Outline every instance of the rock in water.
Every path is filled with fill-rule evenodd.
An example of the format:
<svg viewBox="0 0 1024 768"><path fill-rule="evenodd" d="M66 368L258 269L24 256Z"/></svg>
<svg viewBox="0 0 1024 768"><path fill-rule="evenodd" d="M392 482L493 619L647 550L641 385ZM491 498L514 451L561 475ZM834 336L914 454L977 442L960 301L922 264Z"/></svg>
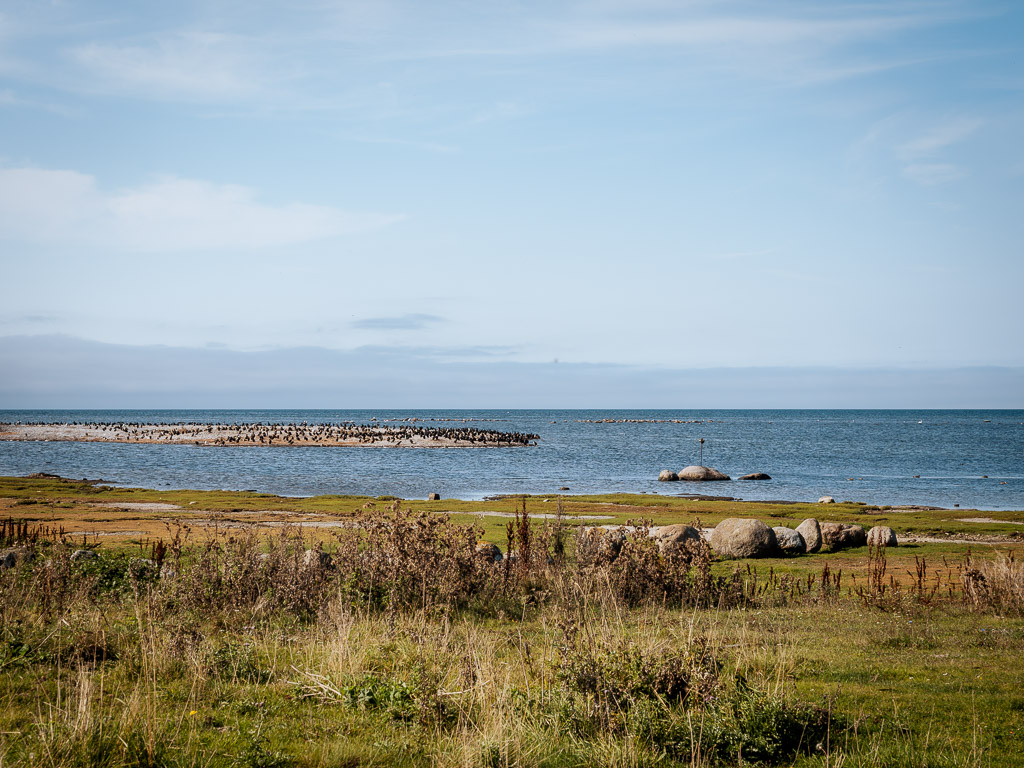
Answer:
<svg viewBox="0 0 1024 768"><path fill-rule="evenodd" d="M688 481L726 481L731 480L729 476L715 469L708 467L691 465L686 467L678 472L677 476L679 480Z"/></svg>
<svg viewBox="0 0 1024 768"><path fill-rule="evenodd" d="M786 527L772 527L778 546L781 551L787 554L802 554L806 552L806 544L802 535L796 530Z"/></svg>
<svg viewBox="0 0 1024 768"><path fill-rule="evenodd" d="M752 480L770 480L771 478L768 474L759 472L744 475L737 479L745 481Z"/></svg>
<svg viewBox="0 0 1024 768"><path fill-rule="evenodd" d="M898 547L898 541L894 532L890 527L884 526L875 526L868 531L867 538L867 544L874 547Z"/></svg>
<svg viewBox="0 0 1024 768"><path fill-rule="evenodd" d="M676 481L679 479L677 473L673 471L665 469L660 472L658 478L659 481Z"/></svg>
<svg viewBox="0 0 1024 768"><path fill-rule="evenodd" d="M777 553L777 542L773 530L759 520L730 518L719 523L712 532L711 545L714 551L724 557L742 558L771 556Z"/></svg>
<svg viewBox="0 0 1024 768"><path fill-rule="evenodd" d="M867 542L867 535L865 529L858 525L826 522L820 524L823 546L832 551L865 546Z"/></svg>
<svg viewBox="0 0 1024 768"><path fill-rule="evenodd" d="M816 553L821 549L822 543L822 536L819 522L813 518L806 519L797 526L796 531L801 534L805 542L805 553Z"/></svg>
<svg viewBox="0 0 1024 768"><path fill-rule="evenodd" d="M701 538L699 531L692 526L681 524L672 524L674 525L661 526L650 530L649 536L656 541L661 551L665 553L683 550L686 548L686 541L700 542Z"/></svg>
<svg viewBox="0 0 1024 768"><path fill-rule="evenodd" d="M821 496L818 501L819 504L832 504L836 503L834 498L830 496Z"/></svg>

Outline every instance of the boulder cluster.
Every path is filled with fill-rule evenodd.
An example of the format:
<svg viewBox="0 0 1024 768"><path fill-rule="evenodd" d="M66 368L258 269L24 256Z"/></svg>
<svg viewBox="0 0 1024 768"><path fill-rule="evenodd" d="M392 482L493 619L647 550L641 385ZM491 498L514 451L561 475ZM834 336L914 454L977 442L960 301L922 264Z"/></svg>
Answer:
<svg viewBox="0 0 1024 768"><path fill-rule="evenodd" d="M807 518L794 529L780 526L770 527L759 520L742 518L729 518L719 523L712 532L710 542L712 550L720 556L733 558L772 557L848 549L870 545L876 547L898 547L897 537L891 528L884 526L876 526L867 531L860 525L832 522L820 522L814 518Z"/></svg>

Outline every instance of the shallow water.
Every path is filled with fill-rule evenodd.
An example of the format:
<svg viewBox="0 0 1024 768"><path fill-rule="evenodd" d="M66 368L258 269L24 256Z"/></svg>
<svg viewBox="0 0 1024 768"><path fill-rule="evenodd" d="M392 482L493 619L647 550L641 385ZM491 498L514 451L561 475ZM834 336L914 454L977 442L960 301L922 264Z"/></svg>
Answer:
<svg viewBox="0 0 1024 768"><path fill-rule="evenodd" d="M40 471L75 477L101 478L126 485L150 487L250 490L300 496L328 493L382 495L424 499L429 492L466 499L511 493L549 493L567 485L573 493L644 492L671 495L697 493L751 499L815 500L822 495L876 504L917 504L990 510L1024 509L1024 411L960 411L744 410L668 411L491 410L485 411L418 410L180 411L0 411L0 421L301 422L311 423L400 419L497 419L466 426L540 434L538 446L525 448L256 447L212 447L53 442L0 442L0 475L22 475ZM700 437L705 438L703 463L735 477L755 471L768 472L773 480L760 482L658 483L657 472L698 463ZM701 423L586 423L604 418L697 421Z"/></svg>

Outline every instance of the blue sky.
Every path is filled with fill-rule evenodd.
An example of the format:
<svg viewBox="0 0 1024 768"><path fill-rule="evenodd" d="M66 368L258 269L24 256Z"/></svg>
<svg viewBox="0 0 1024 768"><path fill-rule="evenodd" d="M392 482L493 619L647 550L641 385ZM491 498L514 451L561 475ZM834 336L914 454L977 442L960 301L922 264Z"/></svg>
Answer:
<svg viewBox="0 0 1024 768"><path fill-rule="evenodd" d="M66 335L109 344L263 351L294 347L393 354L442 362L617 364L670 369L733 367L943 368L1024 365L1020 293L1024 280L1024 7L1017 3L619 2L323 2L291 3L187 2L174 3L6 2L0 5L0 336Z"/></svg>

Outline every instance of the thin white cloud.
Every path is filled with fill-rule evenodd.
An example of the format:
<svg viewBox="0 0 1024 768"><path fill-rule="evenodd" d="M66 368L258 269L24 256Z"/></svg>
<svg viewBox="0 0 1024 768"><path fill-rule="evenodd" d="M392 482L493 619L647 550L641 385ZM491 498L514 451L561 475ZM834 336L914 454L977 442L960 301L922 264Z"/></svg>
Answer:
<svg viewBox="0 0 1024 768"><path fill-rule="evenodd" d="M123 91L156 98L180 98L206 101L239 100L258 96L284 78L269 71L268 63L258 51L254 41L241 36L210 31L190 31L173 33L160 37L148 45L122 45L107 43L93 43L73 48L69 54L74 63L88 71L92 87L102 91Z"/></svg>
<svg viewBox="0 0 1024 768"><path fill-rule="evenodd" d="M960 117L945 120L932 127L925 133L903 144L897 148L900 155L906 158L920 158L933 156L950 145L963 141L974 133L983 125L983 121L975 118Z"/></svg>
<svg viewBox="0 0 1024 768"><path fill-rule="evenodd" d="M67 117L73 115L74 111L61 105L22 97L17 93L10 89L0 90L0 107L13 108L24 108L45 111Z"/></svg>
<svg viewBox="0 0 1024 768"><path fill-rule="evenodd" d="M683 20L636 22L593 24L565 30L568 40L579 44L602 47L611 46L687 45L706 46L733 45L786 46L808 41L815 42L843 43L895 32L922 24L922 17L913 15L883 15L860 17L852 16L832 18L763 17L724 14L716 16L694 17Z"/></svg>
<svg viewBox="0 0 1024 768"><path fill-rule="evenodd" d="M939 186L957 180L966 176L966 172L957 165L949 163L912 163L901 169L904 175L922 186Z"/></svg>
<svg viewBox="0 0 1024 768"><path fill-rule="evenodd" d="M74 171L27 168L0 168L0 237L4 239L48 244L67 243L146 252L221 249L247 249L287 245L327 238L386 225L399 220L400 216L371 213L354 213L330 206L295 203L272 205L258 201L256 190L239 185L217 184L201 180L164 177L137 187L114 191L101 190L94 177Z"/></svg>
<svg viewBox="0 0 1024 768"><path fill-rule="evenodd" d="M432 314L414 313L398 316L365 318L353 321L351 325L355 328L371 330L421 330L431 325L444 322L445 318Z"/></svg>

